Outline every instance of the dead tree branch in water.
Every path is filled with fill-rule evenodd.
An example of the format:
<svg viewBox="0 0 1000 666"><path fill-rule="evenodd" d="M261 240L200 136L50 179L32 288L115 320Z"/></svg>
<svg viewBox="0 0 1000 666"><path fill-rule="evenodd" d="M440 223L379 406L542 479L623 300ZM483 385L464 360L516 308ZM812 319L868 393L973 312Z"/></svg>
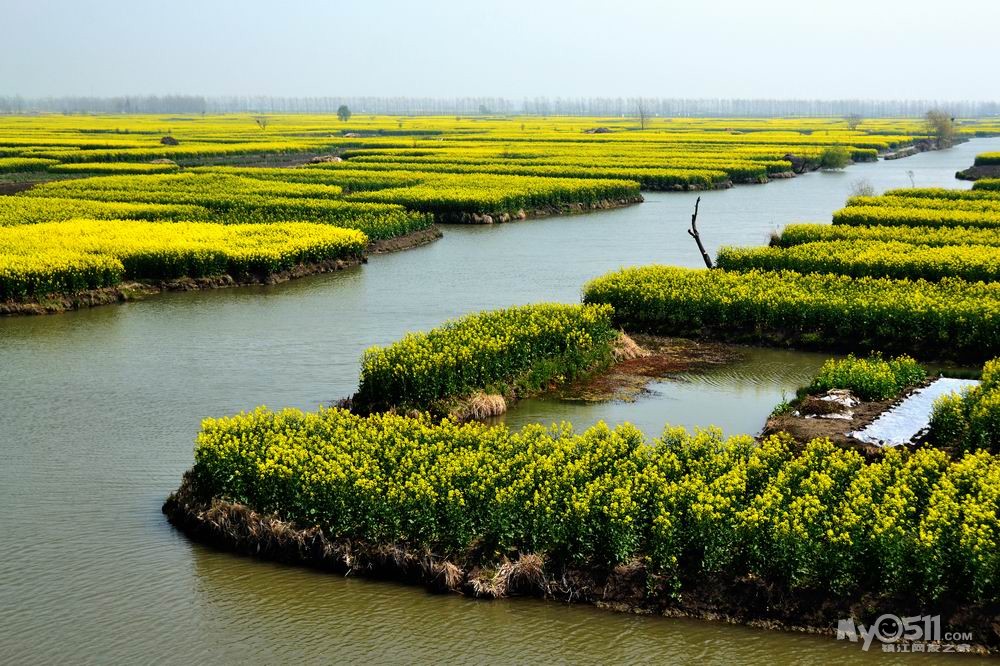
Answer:
<svg viewBox="0 0 1000 666"><path fill-rule="evenodd" d="M694 211L691 218L691 228L687 230L688 234L694 239L705 263L708 269L712 269L713 265L712 261L703 244L697 229L696 223L698 214L698 210L700 202L700 195L696 200Z"/></svg>

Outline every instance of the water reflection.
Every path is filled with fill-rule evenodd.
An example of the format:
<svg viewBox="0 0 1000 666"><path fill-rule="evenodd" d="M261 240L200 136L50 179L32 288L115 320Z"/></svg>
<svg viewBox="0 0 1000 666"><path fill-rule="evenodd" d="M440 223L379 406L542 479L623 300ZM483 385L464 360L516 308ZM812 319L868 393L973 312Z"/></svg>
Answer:
<svg viewBox="0 0 1000 666"><path fill-rule="evenodd" d="M648 385L648 394L639 396L632 402L584 403L545 397L521 401L500 419L516 429L528 423L569 421L581 429L602 419L609 424L630 421L651 437L658 436L666 423L692 429L714 425L727 434L756 433L762 429L767 416L784 397L793 397L798 388L810 382L828 355L771 349L739 348L738 360L702 370L676 373Z"/></svg>

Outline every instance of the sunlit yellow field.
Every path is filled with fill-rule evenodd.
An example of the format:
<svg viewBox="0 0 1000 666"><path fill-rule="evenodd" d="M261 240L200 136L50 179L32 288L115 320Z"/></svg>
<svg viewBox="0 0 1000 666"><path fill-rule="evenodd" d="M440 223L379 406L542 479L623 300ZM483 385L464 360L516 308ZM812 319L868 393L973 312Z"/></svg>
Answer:
<svg viewBox="0 0 1000 666"><path fill-rule="evenodd" d="M929 141L927 123L917 119L851 121L843 118L656 118L367 116L359 114L344 120L332 115L193 115L153 116L45 115L0 117L0 183L26 190L0 200L0 225L7 226L8 249L0 256L0 268L11 282L6 296L35 297L106 280L68 279L77 264L83 274L93 270L94 257L80 247L54 264L38 254L43 248L22 225L88 218L109 229L102 251L126 236L117 233L118 219L190 223L165 227L158 237L176 236L176 243L197 242L199 224L300 223L357 229L373 240L405 236L437 222L497 222L641 202L640 191L709 189L764 181L822 167L841 167ZM1000 132L1000 121L968 120L957 124L959 138ZM239 253L260 237L241 237ZM226 251L226 238L214 237L213 244ZM317 231L304 234L303 240L324 237Z"/></svg>

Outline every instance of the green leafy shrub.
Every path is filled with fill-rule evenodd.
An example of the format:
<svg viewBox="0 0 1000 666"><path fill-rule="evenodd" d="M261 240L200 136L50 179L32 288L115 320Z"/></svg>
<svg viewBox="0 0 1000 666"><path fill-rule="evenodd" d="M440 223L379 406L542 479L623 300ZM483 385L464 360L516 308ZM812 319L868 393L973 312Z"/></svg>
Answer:
<svg viewBox="0 0 1000 666"><path fill-rule="evenodd" d="M936 444L944 446L952 446L967 439L969 432L968 416L963 396L956 392L942 396L935 401L930 419L929 426L932 439Z"/></svg>
<svg viewBox="0 0 1000 666"><path fill-rule="evenodd" d="M819 166L824 169L843 169L851 163L852 159L852 152L845 147L841 146L831 146L823 150L820 155Z"/></svg>
<svg viewBox="0 0 1000 666"><path fill-rule="evenodd" d="M847 389L864 400L885 400L899 395L902 391L923 381L926 377L926 371L910 356L901 356L888 360L883 359L881 354L877 353L867 358L857 358L852 354L843 359L831 359L825 362L816 378L810 386L808 391L816 393L836 389Z"/></svg>
<svg viewBox="0 0 1000 666"><path fill-rule="evenodd" d="M984 449L994 452L1000 451L1000 359L993 359L984 365L981 384L957 393L943 396L935 402L930 419L929 440L940 446L951 447L960 451L972 451Z"/></svg>
<svg viewBox="0 0 1000 666"><path fill-rule="evenodd" d="M971 281L1000 281L1000 246L954 245L936 246L864 239L804 243L787 248L769 247L734 248L725 246L718 251L717 264L719 268L738 271L755 270L791 270L803 273L831 273L860 277L938 280L947 277L956 277Z"/></svg>
<svg viewBox="0 0 1000 666"><path fill-rule="evenodd" d="M1000 165L1000 152L987 152L985 153L980 153L975 157L974 164L976 166Z"/></svg>
<svg viewBox="0 0 1000 666"><path fill-rule="evenodd" d="M1000 190L1000 179L994 178L978 179L973 185L973 190L980 191L996 191Z"/></svg>
<svg viewBox="0 0 1000 666"><path fill-rule="evenodd" d="M381 408L390 406L426 409L439 400L467 395L479 391L503 394L533 392L552 382L561 382L611 362L614 342L620 334L612 324L611 307L552 304L536 304L474 314L452 321L425 333L412 333L388 347L372 347L364 353L359 389L355 399L361 405Z"/></svg>
<svg viewBox="0 0 1000 666"><path fill-rule="evenodd" d="M0 173L36 172L46 170L49 166L57 163L57 160L41 158L19 157L0 157Z"/></svg>
<svg viewBox="0 0 1000 666"><path fill-rule="evenodd" d="M826 274L803 274L792 272L703 270L654 265L619 270L593 280L584 287L584 302L612 304L616 323L629 331L811 346L819 344L855 350L881 349L887 353L911 353L926 357L954 357L983 360L983 356L1000 347L1000 283L968 282L949 277L937 282L848 277Z"/></svg>

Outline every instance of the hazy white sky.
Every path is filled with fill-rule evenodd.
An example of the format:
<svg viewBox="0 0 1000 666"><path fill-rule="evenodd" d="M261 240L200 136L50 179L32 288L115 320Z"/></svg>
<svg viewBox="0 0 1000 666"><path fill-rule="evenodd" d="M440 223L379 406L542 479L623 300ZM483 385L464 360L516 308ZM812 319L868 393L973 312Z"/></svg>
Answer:
<svg viewBox="0 0 1000 666"><path fill-rule="evenodd" d="M549 96L779 98L901 98L990 100L1000 98L1000 0L782 0L700 1L602 0L596 1L356 0L350 1L174 0L153 3L134 0L0 0L0 95L251 94L282 96Z"/></svg>

